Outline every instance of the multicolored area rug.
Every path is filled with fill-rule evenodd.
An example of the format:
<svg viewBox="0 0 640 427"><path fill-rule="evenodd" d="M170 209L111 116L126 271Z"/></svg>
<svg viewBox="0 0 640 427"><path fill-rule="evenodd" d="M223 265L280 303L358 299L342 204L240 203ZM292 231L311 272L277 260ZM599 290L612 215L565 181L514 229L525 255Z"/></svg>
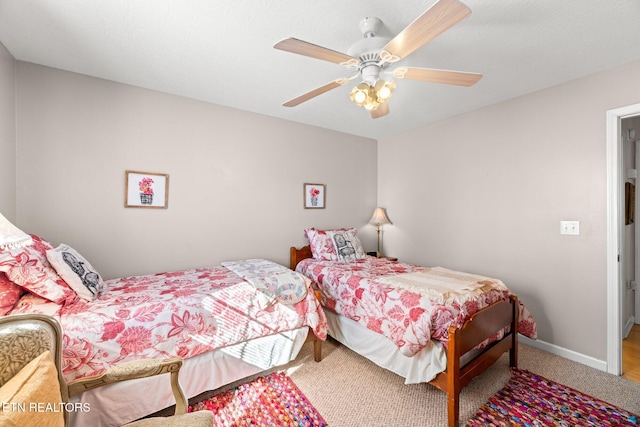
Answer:
<svg viewBox="0 0 640 427"><path fill-rule="evenodd" d="M566 426L570 427L585 426L639 426L640 418L636 415L578 391L525 370L513 369L511 378L506 386L484 404L472 419L468 422L466 426Z"/></svg>
<svg viewBox="0 0 640 427"><path fill-rule="evenodd" d="M328 424L289 377L283 372L276 372L266 376L260 377L250 382L229 390L189 407L188 411L211 410L214 414L214 425L229 427L241 426L298 427L324 427Z"/></svg>

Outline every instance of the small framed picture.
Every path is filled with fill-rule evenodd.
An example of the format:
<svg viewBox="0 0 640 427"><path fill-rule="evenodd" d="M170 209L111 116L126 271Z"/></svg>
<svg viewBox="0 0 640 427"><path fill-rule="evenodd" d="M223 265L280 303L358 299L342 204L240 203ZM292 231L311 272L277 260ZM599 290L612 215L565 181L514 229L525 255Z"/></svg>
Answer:
<svg viewBox="0 0 640 427"><path fill-rule="evenodd" d="M133 171L127 170L125 173L125 207L148 208L157 208L164 209L168 208L168 193L169 175L165 174L146 172Z"/></svg>
<svg viewBox="0 0 640 427"><path fill-rule="evenodd" d="M303 185L304 195L304 209L325 209L325 193L326 193L324 184L314 184L306 183Z"/></svg>

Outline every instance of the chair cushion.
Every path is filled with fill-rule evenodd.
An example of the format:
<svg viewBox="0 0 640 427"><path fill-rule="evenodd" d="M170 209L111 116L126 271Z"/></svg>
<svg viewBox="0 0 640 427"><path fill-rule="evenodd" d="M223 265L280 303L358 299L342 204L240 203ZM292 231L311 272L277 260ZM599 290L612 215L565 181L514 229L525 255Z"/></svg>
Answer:
<svg viewBox="0 0 640 427"><path fill-rule="evenodd" d="M23 367L17 374L6 382L0 389L0 401L4 404L0 412L0 425L7 427L29 426L64 427L64 416L57 371L51 353L46 351Z"/></svg>
<svg viewBox="0 0 640 427"><path fill-rule="evenodd" d="M147 418L127 424L122 427L213 427L213 412L206 410L202 410L181 415L169 417L159 417Z"/></svg>

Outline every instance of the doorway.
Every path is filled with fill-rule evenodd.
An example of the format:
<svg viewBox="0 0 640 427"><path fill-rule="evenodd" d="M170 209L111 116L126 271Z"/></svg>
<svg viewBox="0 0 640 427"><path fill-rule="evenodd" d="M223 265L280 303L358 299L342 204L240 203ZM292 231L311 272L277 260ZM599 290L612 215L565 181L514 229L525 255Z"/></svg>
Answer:
<svg viewBox="0 0 640 427"><path fill-rule="evenodd" d="M624 187L624 223L622 232L624 249L623 254L625 267L621 280L624 285L621 289L622 349L622 375L633 381L640 382L640 296L638 290L638 284L640 277L640 227L638 214L640 210L640 197L635 197L638 183L638 169L640 169L640 137L640 116L621 119L622 160Z"/></svg>
<svg viewBox="0 0 640 427"><path fill-rule="evenodd" d="M635 104L630 106L608 111L607 118L607 255L607 372L617 375L622 375L622 350L623 326L627 321L623 316L623 297L627 291L627 283L625 279L627 276L629 251L626 247L624 238L625 228L625 185L627 174L623 161L624 143L629 140L624 140L622 120L640 116L640 104Z"/></svg>

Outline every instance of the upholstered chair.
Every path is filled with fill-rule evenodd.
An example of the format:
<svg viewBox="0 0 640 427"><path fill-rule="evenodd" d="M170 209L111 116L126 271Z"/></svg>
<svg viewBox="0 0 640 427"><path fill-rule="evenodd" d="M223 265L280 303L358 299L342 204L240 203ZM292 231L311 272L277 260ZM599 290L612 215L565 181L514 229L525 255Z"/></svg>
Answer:
<svg viewBox="0 0 640 427"><path fill-rule="evenodd" d="M173 393L176 399L175 416L163 418L146 418L126 425L130 427L169 426L209 427L213 426L213 414L209 411L186 413L188 402L178 382L178 374L183 361L179 358L134 361L117 366L99 376L83 378L67 384L61 374L62 332L59 324L53 317L37 314L25 314L0 317L0 400L2 406L3 425L12 426L30 425L59 426L67 426L69 421L68 413L63 410L55 410L68 401L69 397L100 386L117 382L142 378L162 374L170 374ZM41 405L41 407L29 407L25 405Z"/></svg>

